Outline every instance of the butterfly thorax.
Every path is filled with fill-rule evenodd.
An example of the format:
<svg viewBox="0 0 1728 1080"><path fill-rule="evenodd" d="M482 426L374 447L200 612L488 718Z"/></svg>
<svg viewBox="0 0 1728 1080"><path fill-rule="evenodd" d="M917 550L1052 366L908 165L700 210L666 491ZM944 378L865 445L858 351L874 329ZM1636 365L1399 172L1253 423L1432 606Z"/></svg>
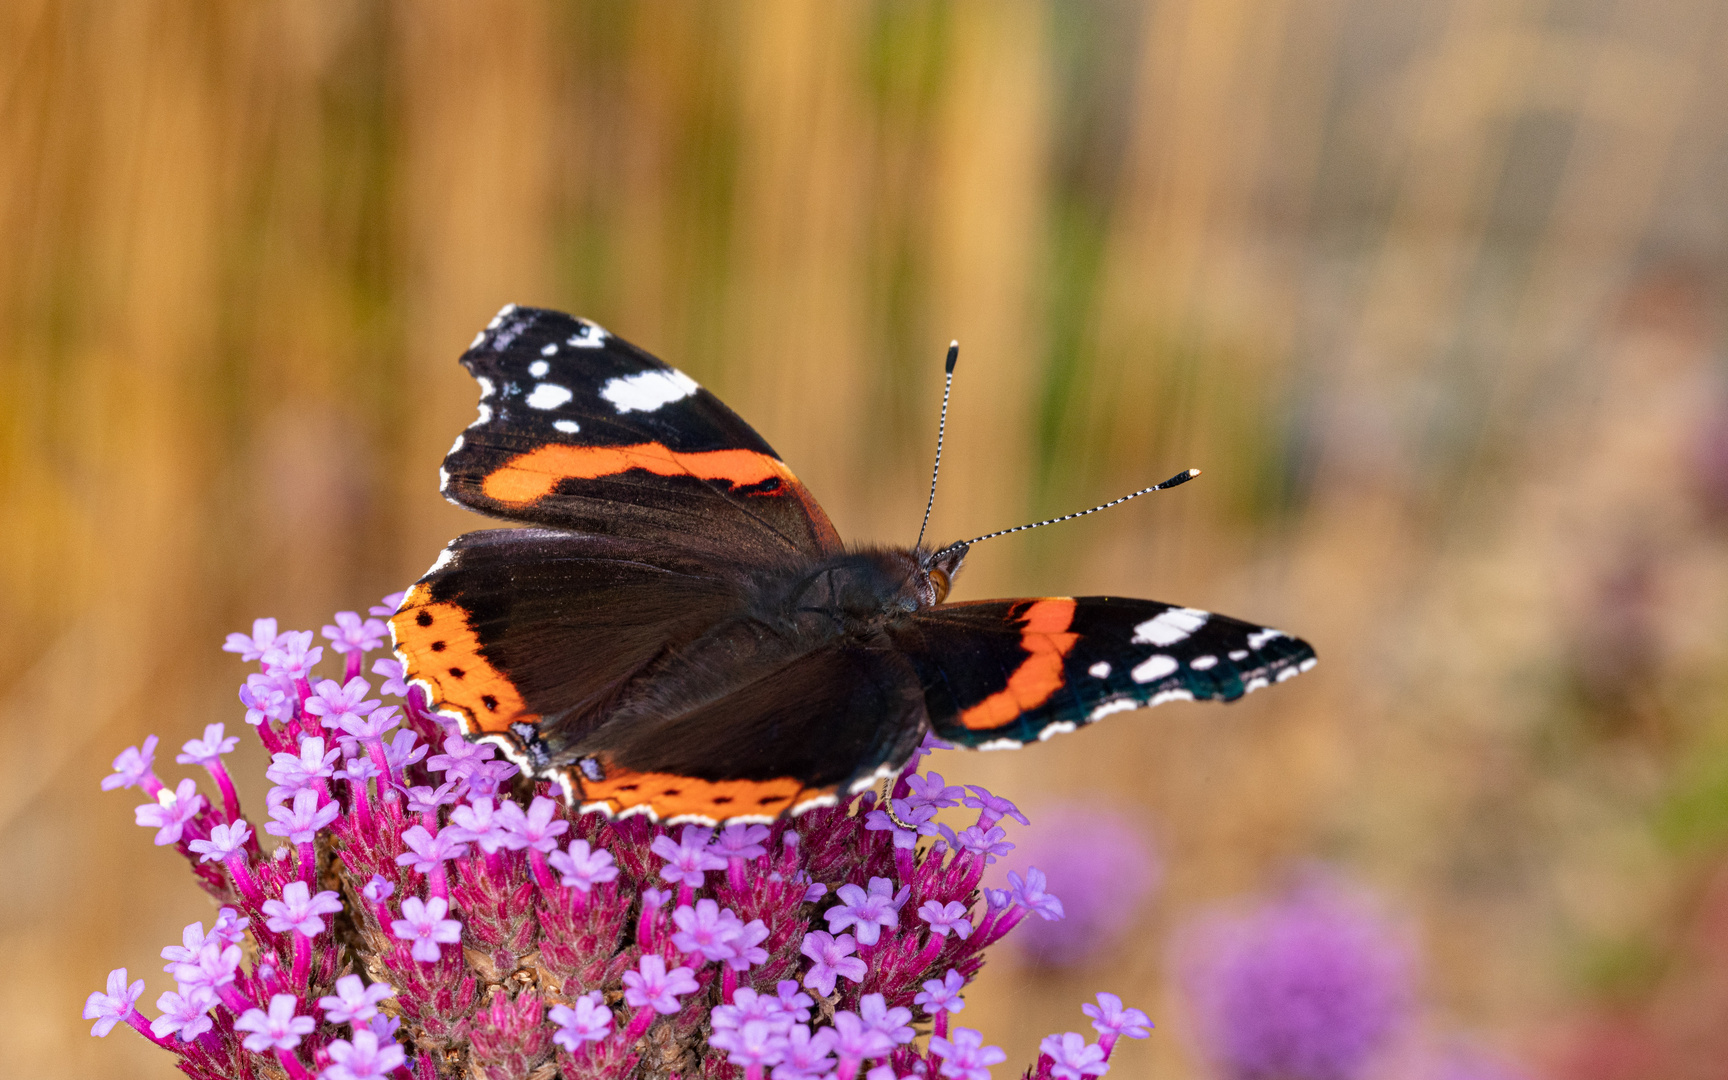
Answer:
<svg viewBox="0 0 1728 1080"><path fill-rule="evenodd" d="M799 633L869 633L941 602L958 567L959 556L938 566L931 562L929 552L917 549L863 548L822 560L795 574L764 582L756 614L767 621L796 627Z"/></svg>

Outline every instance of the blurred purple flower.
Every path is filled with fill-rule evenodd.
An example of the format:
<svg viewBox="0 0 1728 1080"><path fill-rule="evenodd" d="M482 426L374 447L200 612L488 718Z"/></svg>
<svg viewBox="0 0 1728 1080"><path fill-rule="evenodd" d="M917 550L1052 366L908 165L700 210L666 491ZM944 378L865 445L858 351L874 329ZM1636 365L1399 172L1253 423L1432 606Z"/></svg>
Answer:
<svg viewBox="0 0 1728 1080"><path fill-rule="evenodd" d="M1118 943L1140 921L1142 909L1162 876L1148 837L1124 815L1101 805L1064 804L1038 810L1031 826L1017 832L1018 848L1000 866L1030 876L1031 866L1043 871L1047 888L1060 897L1061 920L1029 920L1015 933L1015 945L1026 959L1041 966L1062 967L1081 965ZM1008 881L994 873L986 876L986 883Z"/></svg>

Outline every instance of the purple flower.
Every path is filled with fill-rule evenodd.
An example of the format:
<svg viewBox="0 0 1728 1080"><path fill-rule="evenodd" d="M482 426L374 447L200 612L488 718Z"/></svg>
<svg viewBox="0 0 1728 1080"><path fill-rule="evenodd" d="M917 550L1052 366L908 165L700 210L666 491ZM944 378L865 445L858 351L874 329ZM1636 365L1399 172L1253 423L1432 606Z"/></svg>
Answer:
<svg viewBox="0 0 1728 1080"><path fill-rule="evenodd" d="M327 1048L332 1064L319 1074L319 1080L381 1080L405 1064L406 1056L403 1048L392 1039L382 1038L370 1029L363 1028L355 1031L353 1041L337 1039L332 1041Z"/></svg>
<svg viewBox="0 0 1728 1080"><path fill-rule="evenodd" d="M182 779L172 792L165 787L156 793L156 801L138 806L135 810L135 820L138 825L158 829L153 842L159 846L173 845L180 840L185 827L205 806L205 799L196 792L196 787L192 779Z"/></svg>
<svg viewBox="0 0 1728 1080"><path fill-rule="evenodd" d="M741 927L737 935L731 943L732 954L725 963L732 969L738 971L745 971L754 965L764 963L768 960L767 951L760 947L760 943L768 937L769 930L761 919L754 919Z"/></svg>
<svg viewBox="0 0 1728 1080"><path fill-rule="evenodd" d="M224 725L219 722L205 726L203 740L190 740L183 745L181 754L177 755L176 762L182 764L209 766L220 764L222 756L233 751L239 741L237 736L224 738Z"/></svg>
<svg viewBox="0 0 1728 1080"><path fill-rule="evenodd" d="M321 915L339 913L344 907L336 891L326 890L313 895L305 882L296 880L284 884L280 900L264 900L260 911L267 917L265 926L277 933L294 933L312 938L325 930Z"/></svg>
<svg viewBox="0 0 1728 1080"><path fill-rule="evenodd" d="M1034 826L1017 834L1021 846L1007 862L1010 868L1022 871L1034 864L1047 873L1049 885L1061 894L1064 918L1058 921L1028 920L1015 931L1013 944L1034 963L1051 966L1075 966L1103 953L1139 924L1142 906L1158 886L1160 871L1148 838L1129 818L1104 806L1081 804L1042 809Z"/></svg>
<svg viewBox="0 0 1728 1080"><path fill-rule="evenodd" d="M1048 881L1043 872L1034 867L1030 867L1024 880L1016 873L1010 870L1008 877L1014 901L1047 921L1063 919L1064 909L1060 900L1044 891Z"/></svg>
<svg viewBox="0 0 1728 1080"><path fill-rule="evenodd" d="M777 999L783 1012L799 1022L808 1022L814 1003L810 996L799 991L799 983L791 978L777 982Z"/></svg>
<svg viewBox="0 0 1728 1080"><path fill-rule="evenodd" d="M569 830L569 823L558 816L557 804L551 799L537 795L525 813L514 801L501 804L499 816L508 835L505 844L515 850L528 848L544 853L553 852L558 846L557 838Z"/></svg>
<svg viewBox="0 0 1728 1080"><path fill-rule="evenodd" d="M239 946L245 941L245 931L251 920L247 917L241 917L233 907L223 906L219 911L210 933L209 940L219 941L223 946Z"/></svg>
<svg viewBox="0 0 1728 1080"><path fill-rule="evenodd" d="M988 829L998 820L1004 817L1009 817L1023 825L1030 825L1029 820L1018 809L1013 802L1004 797L994 795L982 786L976 785L967 785L968 793L962 800L963 805L980 810L979 826Z"/></svg>
<svg viewBox="0 0 1728 1080"><path fill-rule="evenodd" d="M191 851L200 855L200 862L220 861L243 849L252 834L249 825L241 818L231 825L219 824L213 827L209 839L193 839L188 846Z"/></svg>
<svg viewBox="0 0 1728 1080"><path fill-rule="evenodd" d="M897 894L890 879L875 877L870 879L868 892L854 884L842 884L836 892L842 903L824 913L831 932L837 932L855 926L858 944L869 945L876 943L883 928L893 929L899 926L898 912L909 896L910 886L902 886Z"/></svg>
<svg viewBox="0 0 1728 1080"><path fill-rule="evenodd" d="M202 928L202 922L195 922L184 927L182 945L164 947L159 955L170 962L163 970L172 972L176 964L190 962L195 959L207 940Z"/></svg>
<svg viewBox="0 0 1728 1080"><path fill-rule="evenodd" d="M800 952L814 962L802 982L825 998L833 993L837 976L843 976L853 982L862 982L868 970L862 959L852 955L855 951L855 940L851 934L842 934L837 937L822 931L806 933Z"/></svg>
<svg viewBox="0 0 1728 1080"><path fill-rule="evenodd" d="M398 591L389 594L382 598L379 605L372 605L368 610L369 615L383 619L387 619L394 615L401 606L402 602L406 595L406 591Z"/></svg>
<svg viewBox="0 0 1728 1080"><path fill-rule="evenodd" d="M452 825L446 828L460 840L475 843L485 854L494 854L501 848L506 846L510 837L505 824L505 815L500 813L490 797L472 799L469 803L457 806L451 814Z"/></svg>
<svg viewBox="0 0 1728 1080"><path fill-rule="evenodd" d="M385 771L381 769L366 755L360 754L348 758L345 762L343 768L334 772L334 778L343 780L356 784L364 784L370 779L386 776Z"/></svg>
<svg viewBox="0 0 1728 1080"><path fill-rule="evenodd" d="M405 681L405 671L401 662L391 657L383 657L374 662L372 669L373 674L383 677L383 682L379 689L380 694L395 696L405 696L407 692L407 685Z"/></svg>
<svg viewBox="0 0 1728 1080"><path fill-rule="evenodd" d="M139 747L128 747L112 760L113 772L101 780L101 788L105 791L128 788L147 783L152 774L154 752L159 740L156 735L148 735Z"/></svg>
<svg viewBox="0 0 1728 1080"><path fill-rule="evenodd" d="M733 943L742 932L743 924L732 911L720 909L715 900L703 898L697 901L694 906L680 906L673 911L672 918L678 929L672 936L673 945L685 954L699 953L709 962L725 961L734 955Z"/></svg>
<svg viewBox="0 0 1728 1080"><path fill-rule="evenodd" d="M679 1010L678 996L696 992L698 985L690 968L682 966L667 970L663 958L653 955L643 955L637 969L623 972L624 1000L633 1008L651 1007L660 1014L671 1014Z"/></svg>
<svg viewBox="0 0 1728 1080"><path fill-rule="evenodd" d="M1005 1061L1006 1054L998 1047L983 1045L983 1038L980 1032L965 1028L956 1028L952 1040L933 1036L929 1042L929 1051L942 1059L941 1074L954 1080L990 1080L989 1066Z"/></svg>
<svg viewBox="0 0 1728 1080"><path fill-rule="evenodd" d="M839 1010L833 1015L832 1028L834 1035L834 1053L843 1060L863 1061L887 1055L891 1052L896 1044L894 1039L884 1032L867 1024L862 1017L849 1011Z"/></svg>
<svg viewBox="0 0 1728 1080"><path fill-rule="evenodd" d="M448 908L448 902L442 897L434 897L424 902L417 897L407 897L401 903L401 913L403 917L392 921L393 934L399 939L413 942L411 952L414 958L423 962L437 961L441 955L440 944L455 944L461 940L461 924L458 920L445 918Z"/></svg>
<svg viewBox="0 0 1728 1080"><path fill-rule="evenodd" d="M685 825L676 844L669 836L655 837L650 850L666 861L659 874L664 880L698 889L705 883L705 871L726 869L726 860L708 850L707 846L714 833L714 829L692 825Z"/></svg>
<svg viewBox="0 0 1728 1080"><path fill-rule="evenodd" d="M589 841L578 839L570 842L567 851L554 851L547 857L548 864L561 875L561 884L588 893L595 885L614 880L618 873L611 854L603 850L591 850Z"/></svg>
<svg viewBox="0 0 1728 1080"><path fill-rule="evenodd" d="M188 992L189 988L200 986L215 990L234 981L242 958L242 948L236 944L226 944L218 939L211 938L206 940L193 959L186 962L171 964L167 968L179 984L182 993Z"/></svg>
<svg viewBox="0 0 1728 1080"><path fill-rule="evenodd" d="M296 844L311 843L317 832L329 826L340 813L340 807L334 801L318 806L319 793L311 789L296 792L291 806L278 805L270 808L269 813L274 820L263 827L271 835L283 837Z"/></svg>
<svg viewBox="0 0 1728 1080"><path fill-rule="evenodd" d="M259 618L254 621L251 636L237 632L228 633L222 651L239 653L243 661L250 662L261 659L265 653L276 646L279 640L277 629L278 623L275 618Z"/></svg>
<svg viewBox="0 0 1728 1080"><path fill-rule="evenodd" d="M965 905L957 901L951 901L945 905L935 900L928 900L917 911L919 918L929 923L932 933L946 937L951 931L963 940L969 937L974 928Z"/></svg>
<svg viewBox="0 0 1728 1080"><path fill-rule="evenodd" d="M858 1013L865 1026L881 1033L895 1044L905 1044L913 1039L915 1032L910 1023L912 1015L910 1010L902 1007L887 1007L884 995L877 993L865 995L861 998Z"/></svg>
<svg viewBox="0 0 1728 1080"><path fill-rule="evenodd" d="M775 1067L772 1073L773 1080L810 1080L828 1075L833 1069L832 1051L835 1037L832 1028L822 1027L813 1032L803 1023L793 1024L786 1033L781 1063Z"/></svg>
<svg viewBox="0 0 1728 1080"><path fill-rule="evenodd" d="M1082 1004L1082 1012L1093 1019L1092 1027L1103 1037L1112 1041L1124 1035L1136 1039L1147 1038L1153 1025L1147 1014L1137 1008L1125 1008L1120 998L1114 994L1101 992L1096 995L1097 1004Z"/></svg>
<svg viewBox="0 0 1728 1080"><path fill-rule="evenodd" d="M315 688L313 696L306 700L304 707L308 714L320 717L323 727L346 729L347 723L361 719L379 708L381 701L365 699L370 687L366 679L357 676L340 685L333 680L321 680Z"/></svg>
<svg viewBox="0 0 1728 1080"><path fill-rule="evenodd" d="M519 771L516 765L507 761L485 760L474 765L466 775L466 780L470 794L475 797L491 797L497 795L504 785Z"/></svg>
<svg viewBox="0 0 1728 1080"><path fill-rule="evenodd" d="M1088 1043L1082 1035L1071 1031L1060 1035L1051 1034L1040 1042L1040 1052L1052 1058L1051 1075L1058 1080L1083 1080L1088 1076L1102 1076L1110 1069L1103 1046Z"/></svg>
<svg viewBox="0 0 1728 1080"><path fill-rule="evenodd" d="M749 1020L737 1028L717 1029L711 1033L709 1042L714 1047L728 1052L728 1060L731 1064L747 1068L753 1067L760 1068L776 1064L785 1058L786 1036L782 1030L766 1020Z"/></svg>
<svg viewBox="0 0 1728 1080"><path fill-rule="evenodd" d="M284 752L275 753L265 775L277 786L266 801L272 805L293 797L298 792L315 788L319 779L331 777L340 752L336 749L325 750L326 742L322 736L313 736L300 739L297 755Z"/></svg>
<svg viewBox="0 0 1728 1080"><path fill-rule="evenodd" d="M753 859L766 854L766 848L761 842L769 837L770 831L767 827L759 824L734 823L720 830L713 843L713 852L725 859Z"/></svg>
<svg viewBox="0 0 1728 1080"><path fill-rule="evenodd" d="M322 627L321 635L331 642L333 651L342 654L358 651L363 654L379 647L388 631L384 623L376 618L362 620L356 612L339 612L334 616L335 624Z"/></svg>
<svg viewBox="0 0 1728 1080"><path fill-rule="evenodd" d="M960 786L948 786L940 773L930 772L926 775L910 774L905 778L911 792L906 801L914 808L927 806L936 810L958 805L966 790Z"/></svg>
<svg viewBox="0 0 1728 1080"><path fill-rule="evenodd" d="M95 1020L91 1033L95 1037L105 1037L117 1023L127 1019L134 1010L136 1001L143 994L145 986L144 980L140 979L128 984L127 979L127 969L122 967L111 971L107 979L106 992L92 992L88 997L83 1010L83 1018Z"/></svg>
<svg viewBox="0 0 1728 1080"><path fill-rule="evenodd" d="M378 1004L396 993L388 983L364 984L359 974L347 974L338 979L335 985L336 995L320 997L319 1004L328 1023L343 1024L366 1023L378 1014Z"/></svg>
<svg viewBox="0 0 1728 1080"><path fill-rule="evenodd" d="M363 899L375 904L381 903L394 893L395 887L393 883L378 873L374 873L362 890Z"/></svg>
<svg viewBox="0 0 1728 1080"><path fill-rule="evenodd" d="M746 987L736 990L732 1004L715 1006L711 1014L712 1024L715 1030L735 1029L748 1022L759 1021L767 1022L781 1030L789 1029L794 1024L794 1017L787 1011L779 997L762 994L751 988Z"/></svg>
<svg viewBox="0 0 1728 1080"><path fill-rule="evenodd" d="M999 826L985 827L981 825L973 825L956 834L949 828L939 825L938 829L953 848L983 856L986 863L993 863L998 856L1005 855L1016 846L1006 840L1006 830Z"/></svg>
<svg viewBox="0 0 1728 1080"><path fill-rule="evenodd" d="M290 688L282 686L278 678L272 675L252 674L239 691L239 699L247 707L246 722L255 727L259 726L270 720L284 723L292 717L297 700Z"/></svg>
<svg viewBox="0 0 1728 1080"><path fill-rule="evenodd" d="M205 987L190 987L184 993L169 991L159 996L156 1007L163 1013L150 1023L151 1032L160 1040L173 1033L183 1042L190 1042L214 1026L208 1012L217 1000L215 993Z"/></svg>
<svg viewBox="0 0 1728 1080"><path fill-rule="evenodd" d="M456 804L461 797L461 781L451 781L440 785L436 788L426 785L414 786L407 789L407 808L410 813L419 814L435 813L439 807Z"/></svg>
<svg viewBox="0 0 1728 1080"><path fill-rule="evenodd" d="M425 763L430 770L448 773L448 779L464 778L476 767L492 758L496 750L492 744L471 742L460 734L447 736L443 744L443 753L429 757Z"/></svg>
<svg viewBox="0 0 1728 1080"><path fill-rule="evenodd" d="M261 658L266 673L294 679L304 679L321 658L323 649L311 645L313 636L311 631L291 631L280 634L274 646L264 652Z"/></svg>
<svg viewBox="0 0 1728 1080"><path fill-rule="evenodd" d="M866 816L866 829L870 831L894 831L894 842L896 849L914 849L920 836L934 835L940 827L934 820L937 810L931 806L914 806L905 800L893 799L890 804L900 821L911 828L901 828L886 811L879 809L871 810Z"/></svg>
<svg viewBox="0 0 1728 1080"><path fill-rule="evenodd" d="M413 731L402 730L397 732L384 746L386 763L392 774L401 775L410 766L416 764L425 758L430 750Z"/></svg>
<svg viewBox="0 0 1728 1080"><path fill-rule="evenodd" d="M292 994L277 994L272 997L267 1012L256 1008L248 1010L233 1023L236 1030L250 1032L243 1041L244 1048L260 1053L266 1053L272 1050L292 1050L317 1024L311 1016L295 1015L296 999Z"/></svg>
<svg viewBox="0 0 1728 1080"><path fill-rule="evenodd" d="M1205 1051L1232 1078L1282 1077L1292 1080L1351 1080L1362 1076L1405 1019L1409 1009L1409 953L1400 936L1363 904L1324 881L1313 881L1242 916L1215 915L1190 932L1181 967Z"/></svg>
<svg viewBox="0 0 1728 1080"><path fill-rule="evenodd" d="M927 1015L933 1016L942 1011L957 1013L966 1006L960 995L967 980L951 967L941 980L928 980L922 983L922 990L914 998L914 1004L919 1005Z"/></svg>
<svg viewBox="0 0 1728 1080"><path fill-rule="evenodd" d="M396 863L430 878L439 872L443 862L467 855L469 848L461 841L468 834L454 825L445 826L434 835L417 823L402 833L402 840L410 850L397 856Z"/></svg>
<svg viewBox="0 0 1728 1080"><path fill-rule="evenodd" d="M612 1013L604 1006L601 992L596 990L578 997L573 1005L555 1004L548 1012L549 1019L559 1028L552 1036L553 1042L572 1053L576 1053L584 1042L601 1042L611 1033L614 1021Z"/></svg>

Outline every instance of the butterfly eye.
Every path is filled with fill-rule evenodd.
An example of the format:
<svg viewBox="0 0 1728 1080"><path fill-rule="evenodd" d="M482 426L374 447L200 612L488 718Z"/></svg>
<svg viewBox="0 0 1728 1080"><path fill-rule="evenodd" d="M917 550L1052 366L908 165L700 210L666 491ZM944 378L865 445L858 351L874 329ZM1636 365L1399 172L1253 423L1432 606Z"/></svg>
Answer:
<svg viewBox="0 0 1728 1080"><path fill-rule="evenodd" d="M930 572L930 578L935 591L935 603L939 604L943 602L949 593L951 586L950 577L946 571L939 569L935 569Z"/></svg>

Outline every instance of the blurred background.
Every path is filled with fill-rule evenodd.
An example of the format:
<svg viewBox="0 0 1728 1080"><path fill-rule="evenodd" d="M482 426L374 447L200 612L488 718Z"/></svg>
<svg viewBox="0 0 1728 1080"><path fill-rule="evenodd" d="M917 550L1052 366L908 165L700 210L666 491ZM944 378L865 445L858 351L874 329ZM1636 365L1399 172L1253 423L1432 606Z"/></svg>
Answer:
<svg viewBox="0 0 1728 1080"><path fill-rule="evenodd" d="M132 824L133 794L97 791L112 755L152 731L164 736L160 768L210 721L239 728L241 664L218 644L261 614L311 629L413 581L447 538L483 523L437 497L437 464L477 397L456 356L507 300L579 312L689 371L760 428L856 541L910 542L922 507L947 340L963 345L933 536L954 539L1098 502L1196 465L1206 476L1181 490L974 551L959 596L1117 593L1155 597L1269 622L1310 639L1324 661L1312 674L1231 707L1174 703L1008 755L937 755L932 768L1013 795L1045 830L1108 831L1053 884L1096 928L993 962L962 1017L1025 1063L1043 1032L1085 1029L1078 1003L1107 988L1151 1012L1159 1030L1117 1052L1125 1076L1228 1076L1204 1037L1206 1001L1177 971L1193 927L1327 881L1405 959L1403 1020L1364 1076L1721 1077L1728 1054L1728 374L1721 351L1728 264L1728 6L1696 0L839 0L829 3L415 2L91 3L16 0L0 6L0 977L0 1044L15 1075L170 1077L171 1060L131 1034L92 1041L79 1005L120 964L167 990L156 952L211 910L177 858Z"/></svg>

